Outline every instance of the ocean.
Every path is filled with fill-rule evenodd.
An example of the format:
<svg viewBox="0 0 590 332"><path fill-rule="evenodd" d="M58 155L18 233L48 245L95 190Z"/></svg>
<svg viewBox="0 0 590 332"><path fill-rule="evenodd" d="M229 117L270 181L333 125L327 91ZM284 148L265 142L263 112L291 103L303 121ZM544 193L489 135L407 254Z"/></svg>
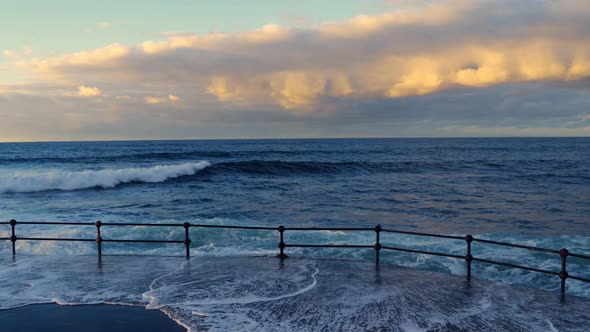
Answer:
<svg viewBox="0 0 590 332"><path fill-rule="evenodd" d="M0 144L0 220L73 222L196 223L217 225L363 227L381 226L400 230L459 235L471 234L481 238L553 249L567 248L578 254L590 254L590 138L439 138L433 139L372 139L230 140L10 143ZM191 256L261 255L277 253L278 234L273 232L191 228ZM475 263L473 277L553 291L560 289L557 277ZM555 255L474 243L473 256L560 271L560 260ZM463 260L395 252L382 252L382 260L404 266L459 275L466 274ZM96 255L95 243L72 243L17 241L17 255ZM404 235L383 234L383 244L464 255L466 242ZM349 232L293 232L286 232L286 243L374 244L374 234ZM184 246L177 244L104 243L102 254L183 255ZM134 239L183 239L183 229L137 227L104 228L103 237ZM94 227L57 227L17 225L17 233L21 236L82 237L94 239ZM287 248L287 254L373 260L375 251L352 249ZM585 277L590 276L590 262L570 258L568 269L570 273ZM568 280L568 293L590 298L590 285ZM0 245L0 255L10 255L10 241L2 241ZM0 238L9 236L9 226L0 224Z"/></svg>

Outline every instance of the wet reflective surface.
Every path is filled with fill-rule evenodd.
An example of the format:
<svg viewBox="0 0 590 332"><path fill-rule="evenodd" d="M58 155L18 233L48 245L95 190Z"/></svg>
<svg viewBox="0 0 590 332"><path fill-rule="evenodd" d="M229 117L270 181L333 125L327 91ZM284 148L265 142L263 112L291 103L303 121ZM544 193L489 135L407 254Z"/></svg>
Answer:
<svg viewBox="0 0 590 332"><path fill-rule="evenodd" d="M590 323L590 299L569 296L561 303L558 292L546 292L529 288L509 286L476 279L468 283L464 278L435 272L421 271L391 265L352 260L316 259L290 257L282 262L275 257L195 257L188 261L172 257L143 257L105 256L99 266L95 257L75 256L71 257L18 257L15 262L2 258L0 278L0 302L4 309L35 303L58 302L64 304L108 303L144 305L151 309L159 309L194 332L203 328L217 331L359 331L469 331L473 330L516 331L583 331Z"/></svg>

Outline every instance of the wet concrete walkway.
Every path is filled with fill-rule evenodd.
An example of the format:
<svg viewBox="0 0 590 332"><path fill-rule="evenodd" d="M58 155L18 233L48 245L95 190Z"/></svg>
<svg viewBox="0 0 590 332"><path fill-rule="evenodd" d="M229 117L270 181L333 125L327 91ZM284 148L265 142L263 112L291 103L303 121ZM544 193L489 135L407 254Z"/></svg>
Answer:
<svg viewBox="0 0 590 332"><path fill-rule="evenodd" d="M547 292L530 288L505 285L477 279L467 282L465 277L411 269L382 263L378 266L371 262L350 260L291 258L281 261L273 257L195 257L188 261L172 257L105 256L100 266L94 257L68 256L64 257L20 257L15 261L0 261L0 306L15 307L29 303L55 301L66 304L107 303L142 305L150 309L158 309L194 331L205 329L219 331L585 331L590 324L590 299L568 296L565 302L560 301L559 292ZM0 312L0 322L12 312L28 309L27 317L34 317L41 306L30 306L25 308ZM126 309L121 309L121 316L136 317ZM99 307L85 307L91 309L78 309L87 314ZM151 311L138 307L155 319ZM55 322L65 324L66 317Z"/></svg>

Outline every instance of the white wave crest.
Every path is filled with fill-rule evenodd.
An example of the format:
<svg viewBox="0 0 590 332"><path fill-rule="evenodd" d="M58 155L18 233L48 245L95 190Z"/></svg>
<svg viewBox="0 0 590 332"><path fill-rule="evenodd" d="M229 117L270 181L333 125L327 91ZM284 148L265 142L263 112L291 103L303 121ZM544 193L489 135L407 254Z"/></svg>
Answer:
<svg viewBox="0 0 590 332"><path fill-rule="evenodd" d="M166 181L166 180L183 176L191 175L211 165L206 161L198 162L173 165L161 165L149 167L77 171L71 172L46 172L30 174L22 174L4 175L0 176L0 193L12 193L37 192L51 190L73 190L97 187L104 188L112 188L122 183L139 182L146 182L153 183Z"/></svg>

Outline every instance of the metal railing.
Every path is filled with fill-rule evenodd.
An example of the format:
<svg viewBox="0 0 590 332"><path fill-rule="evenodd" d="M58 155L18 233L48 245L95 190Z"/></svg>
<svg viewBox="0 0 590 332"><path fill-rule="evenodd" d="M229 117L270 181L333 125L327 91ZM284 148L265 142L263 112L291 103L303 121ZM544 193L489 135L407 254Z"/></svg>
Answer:
<svg viewBox="0 0 590 332"><path fill-rule="evenodd" d="M568 274L566 267L568 256L590 260L590 256L571 253L566 249L555 250L476 238L471 235L459 236L386 229L377 224L374 228L364 227L287 227L282 225L278 227L218 225L197 224L189 223L104 223L100 221L92 222L19 222L13 219L8 222L0 222L0 225L11 225L11 236L7 238L0 238L0 241L10 241L12 245L12 255L16 255L16 241L54 241L77 242L96 242L99 260L102 258L102 243L173 243L184 244L186 259L190 258L190 245L189 228L207 228L274 231L279 231L279 241L278 245L279 251L278 258L283 259L288 257L285 253L285 248L342 248L373 249L375 253L375 260L378 265L380 261L380 251L385 250L439 256L466 260L466 276L469 281L472 275L472 261L525 270L559 277L561 282L560 289L562 300L565 296L566 278L590 283L590 279ZM472 255L472 242L516 248L552 254L558 254L561 260L561 271L553 271L476 257ZM381 233L389 233L457 240L466 241L466 255L460 255L381 245ZM292 231L344 231L375 232L375 243L363 245L351 244L287 244L284 240L284 234L287 230ZM100 231L104 227L126 227L129 226L162 227L184 227L184 240L118 239L103 238ZM92 226L96 228L96 239L80 238L23 237L16 237L16 225L84 226Z"/></svg>

